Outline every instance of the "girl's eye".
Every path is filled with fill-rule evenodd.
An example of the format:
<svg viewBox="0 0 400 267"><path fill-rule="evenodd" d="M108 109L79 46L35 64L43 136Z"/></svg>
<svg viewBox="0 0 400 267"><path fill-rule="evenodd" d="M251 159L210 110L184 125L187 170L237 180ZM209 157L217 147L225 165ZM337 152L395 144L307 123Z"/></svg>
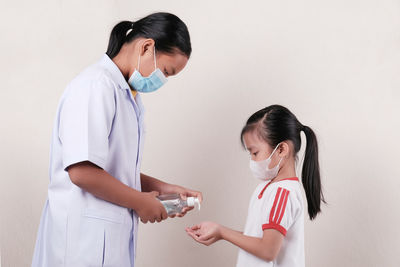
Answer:
<svg viewBox="0 0 400 267"><path fill-rule="evenodd" d="M167 77L169 74L165 68L164 69L164 73Z"/></svg>
<svg viewBox="0 0 400 267"><path fill-rule="evenodd" d="M255 156L259 153L257 152L251 153L254 155Z"/></svg>

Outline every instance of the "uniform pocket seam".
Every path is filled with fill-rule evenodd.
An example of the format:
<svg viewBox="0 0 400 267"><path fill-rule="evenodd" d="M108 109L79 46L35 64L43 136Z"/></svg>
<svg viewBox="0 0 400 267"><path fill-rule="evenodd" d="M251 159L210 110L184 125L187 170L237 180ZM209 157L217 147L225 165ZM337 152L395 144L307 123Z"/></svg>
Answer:
<svg viewBox="0 0 400 267"><path fill-rule="evenodd" d="M122 214L114 213L111 215L112 214L107 214L107 215L103 212L92 210L85 210L83 214L82 214L84 217L96 219L110 222L118 224L122 224L123 222L123 218Z"/></svg>

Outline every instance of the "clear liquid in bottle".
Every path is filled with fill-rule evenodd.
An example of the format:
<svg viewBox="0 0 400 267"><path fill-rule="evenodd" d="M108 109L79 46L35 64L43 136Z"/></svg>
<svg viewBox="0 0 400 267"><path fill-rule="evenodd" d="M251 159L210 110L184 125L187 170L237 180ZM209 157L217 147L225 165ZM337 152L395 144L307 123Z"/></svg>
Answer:
<svg viewBox="0 0 400 267"><path fill-rule="evenodd" d="M169 216L172 215L181 213L184 208L187 207L194 207L196 204L198 207L199 210L200 208L200 202L198 198L192 197L187 197L187 199L186 200L182 199L180 195L178 194L171 194L169 195L161 195L157 197L164 206Z"/></svg>

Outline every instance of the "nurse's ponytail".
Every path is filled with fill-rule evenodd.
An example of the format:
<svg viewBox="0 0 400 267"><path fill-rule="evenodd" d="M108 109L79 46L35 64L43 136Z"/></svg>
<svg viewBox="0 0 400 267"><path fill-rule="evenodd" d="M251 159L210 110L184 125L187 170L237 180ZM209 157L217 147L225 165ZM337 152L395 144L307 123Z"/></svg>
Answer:
<svg viewBox="0 0 400 267"><path fill-rule="evenodd" d="M110 35L108 47L106 54L111 58L113 58L117 55L124 44L129 43L138 38L149 38L155 40L155 47L157 51L173 54L177 52L184 54L189 58L192 50L191 47L190 36L185 23L173 14L160 12L158 13L154 13L134 22L132 21L123 21L114 26Z"/></svg>
<svg viewBox="0 0 400 267"><path fill-rule="evenodd" d="M115 57L117 55L121 48L124 43L125 43L128 31L132 29L134 24L134 22L126 21L122 21L115 25L110 35L109 43L107 51L107 55L111 58Z"/></svg>
<svg viewBox="0 0 400 267"><path fill-rule="evenodd" d="M322 191L319 166L318 153L318 145L316 136L310 127L302 125L291 111L284 107L279 105L271 105L254 113L247 121L241 132L241 141L243 146L245 146L243 137L245 133L253 131L273 149L280 143L286 141L291 141L294 148L294 157L299 152L301 145L301 141L300 132L304 131L306 138L306 144L305 153L302 171L302 183L305 190L307 200L309 217L312 221L321 210L320 206L321 202L325 202Z"/></svg>

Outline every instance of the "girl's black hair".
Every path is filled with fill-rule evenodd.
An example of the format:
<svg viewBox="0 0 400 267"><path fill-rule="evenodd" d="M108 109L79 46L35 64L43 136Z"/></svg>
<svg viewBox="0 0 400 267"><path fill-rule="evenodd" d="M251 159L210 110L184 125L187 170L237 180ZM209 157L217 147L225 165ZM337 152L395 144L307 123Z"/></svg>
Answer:
<svg viewBox="0 0 400 267"><path fill-rule="evenodd" d="M294 146L295 154L300 150L301 144L300 132L304 131L306 138L306 146L304 160L302 170L302 183L305 190L308 206L308 213L311 220L313 220L321 210L320 207L321 201L325 203L324 197L322 192L318 156L318 145L316 136L311 128L300 123L294 114L284 107L279 105L271 105L254 113L247 121L241 132L241 141L244 148L245 146L243 137L246 132L255 131L261 139L267 142L271 147L275 147L281 142L291 140Z"/></svg>
<svg viewBox="0 0 400 267"><path fill-rule="evenodd" d="M106 54L112 59L118 54L123 44L128 43L140 37L153 39L155 42L155 49L162 52L169 53L181 52L189 58L192 50L191 47L190 36L185 23L173 14L160 12L151 14L135 22L131 21L123 21L114 26L111 33Z"/></svg>

